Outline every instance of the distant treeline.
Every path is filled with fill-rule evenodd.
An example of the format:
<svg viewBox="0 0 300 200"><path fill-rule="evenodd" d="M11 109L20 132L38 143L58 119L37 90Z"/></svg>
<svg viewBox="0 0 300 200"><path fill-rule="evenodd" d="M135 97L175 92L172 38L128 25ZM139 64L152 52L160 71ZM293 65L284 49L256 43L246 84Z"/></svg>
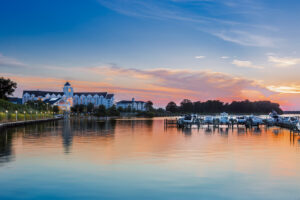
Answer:
<svg viewBox="0 0 300 200"><path fill-rule="evenodd" d="M234 101L230 103L225 103L221 101L217 100L209 100L205 102L195 101L197 102L192 102L191 100L185 99L180 103L181 104L177 106L175 102L169 102L167 106L166 107L166 111L173 113L222 113L220 112L234 113L238 114L239 113L252 114L250 113L261 114L266 114L272 112L273 110L280 114L284 113L283 112L280 108L279 104L268 101L256 101L252 102L248 100L242 101Z"/></svg>
<svg viewBox="0 0 300 200"><path fill-rule="evenodd" d="M300 111L283 111L283 114L300 114Z"/></svg>

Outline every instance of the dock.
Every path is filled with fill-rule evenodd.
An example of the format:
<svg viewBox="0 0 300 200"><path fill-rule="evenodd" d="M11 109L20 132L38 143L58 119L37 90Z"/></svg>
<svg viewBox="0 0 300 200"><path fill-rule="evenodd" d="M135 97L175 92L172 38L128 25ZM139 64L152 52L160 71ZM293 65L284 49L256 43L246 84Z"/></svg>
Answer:
<svg viewBox="0 0 300 200"><path fill-rule="evenodd" d="M212 123L206 123L202 120L198 120L191 122L189 122L179 123L178 118L175 118L171 119L164 119L164 124L165 128L171 127L184 128L192 128L193 126L198 128L203 127L210 127L210 126L215 128L224 127L232 128L236 127L237 128L243 127L247 128L258 127L265 125L263 126L278 126L278 127L290 129L292 131L296 132L300 132L295 125L291 124L277 123L275 123L271 125L265 122L260 124L252 124L251 121L248 121L244 123L238 123L235 121L229 121L229 123L224 124L219 121L215 121Z"/></svg>

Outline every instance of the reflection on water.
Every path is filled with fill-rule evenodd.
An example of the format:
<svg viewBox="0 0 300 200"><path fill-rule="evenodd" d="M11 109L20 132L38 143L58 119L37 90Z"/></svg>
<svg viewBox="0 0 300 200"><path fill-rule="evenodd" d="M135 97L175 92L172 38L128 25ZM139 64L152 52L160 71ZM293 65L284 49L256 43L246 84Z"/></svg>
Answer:
<svg viewBox="0 0 300 200"><path fill-rule="evenodd" d="M1 167L2 163L8 162L12 160L13 156L12 144L13 130L8 130L1 131L0 138L0 165Z"/></svg>
<svg viewBox="0 0 300 200"><path fill-rule="evenodd" d="M189 129L165 128L163 119L155 118L153 119L127 119L111 121L98 121L86 119L79 119L65 120L2 130L0 136L0 183L2 187L0 191L0 199L108 199L299 199L300 176L298 172L300 168L300 134L292 134L289 130L276 127L264 127L248 129L242 126L232 128L224 126L219 127L207 126Z"/></svg>

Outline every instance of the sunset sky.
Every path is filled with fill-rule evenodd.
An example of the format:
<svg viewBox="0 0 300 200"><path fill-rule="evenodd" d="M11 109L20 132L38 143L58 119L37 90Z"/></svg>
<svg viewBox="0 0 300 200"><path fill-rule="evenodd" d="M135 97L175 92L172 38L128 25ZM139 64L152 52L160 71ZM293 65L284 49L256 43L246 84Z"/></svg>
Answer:
<svg viewBox="0 0 300 200"><path fill-rule="evenodd" d="M165 106L171 99L178 103L185 98L203 101L210 99L217 99L228 102L234 100L269 100L280 103L283 110L300 110L300 2L296 0L152 0L66 0L62 1L50 0L11 0L0 2L0 76L8 77L19 83L15 96L21 96L23 89L33 89L61 91L65 81L70 81L76 91L106 91L114 94L117 101L134 97L138 100L152 100L156 106Z"/></svg>

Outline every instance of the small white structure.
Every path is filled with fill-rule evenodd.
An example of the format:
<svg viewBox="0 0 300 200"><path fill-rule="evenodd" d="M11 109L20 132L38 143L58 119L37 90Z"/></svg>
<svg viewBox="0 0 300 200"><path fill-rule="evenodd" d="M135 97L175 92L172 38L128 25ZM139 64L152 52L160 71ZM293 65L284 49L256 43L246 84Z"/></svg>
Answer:
<svg viewBox="0 0 300 200"><path fill-rule="evenodd" d="M142 101L135 101L135 100L133 97L131 101L127 100L124 100L117 102L116 107L119 108L121 107L122 108L125 110L128 109L140 111L146 111L146 102Z"/></svg>
<svg viewBox="0 0 300 200"><path fill-rule="evenodd" d="M77 92L79 93L74 92L73 88L69 82L66 82L63 88L63 92L44 91L34 90L36 91L31 91L27 90L23 91L22 103L24 104L29 101L32 101L41 100L47 103L60 106L63 110L69 110L71 106L78 104L82 104L87 105L90 103L94 104L94 106L104 105L106 108L110 108L114 103L114 94L109 94L106 92Z"/></svg>

